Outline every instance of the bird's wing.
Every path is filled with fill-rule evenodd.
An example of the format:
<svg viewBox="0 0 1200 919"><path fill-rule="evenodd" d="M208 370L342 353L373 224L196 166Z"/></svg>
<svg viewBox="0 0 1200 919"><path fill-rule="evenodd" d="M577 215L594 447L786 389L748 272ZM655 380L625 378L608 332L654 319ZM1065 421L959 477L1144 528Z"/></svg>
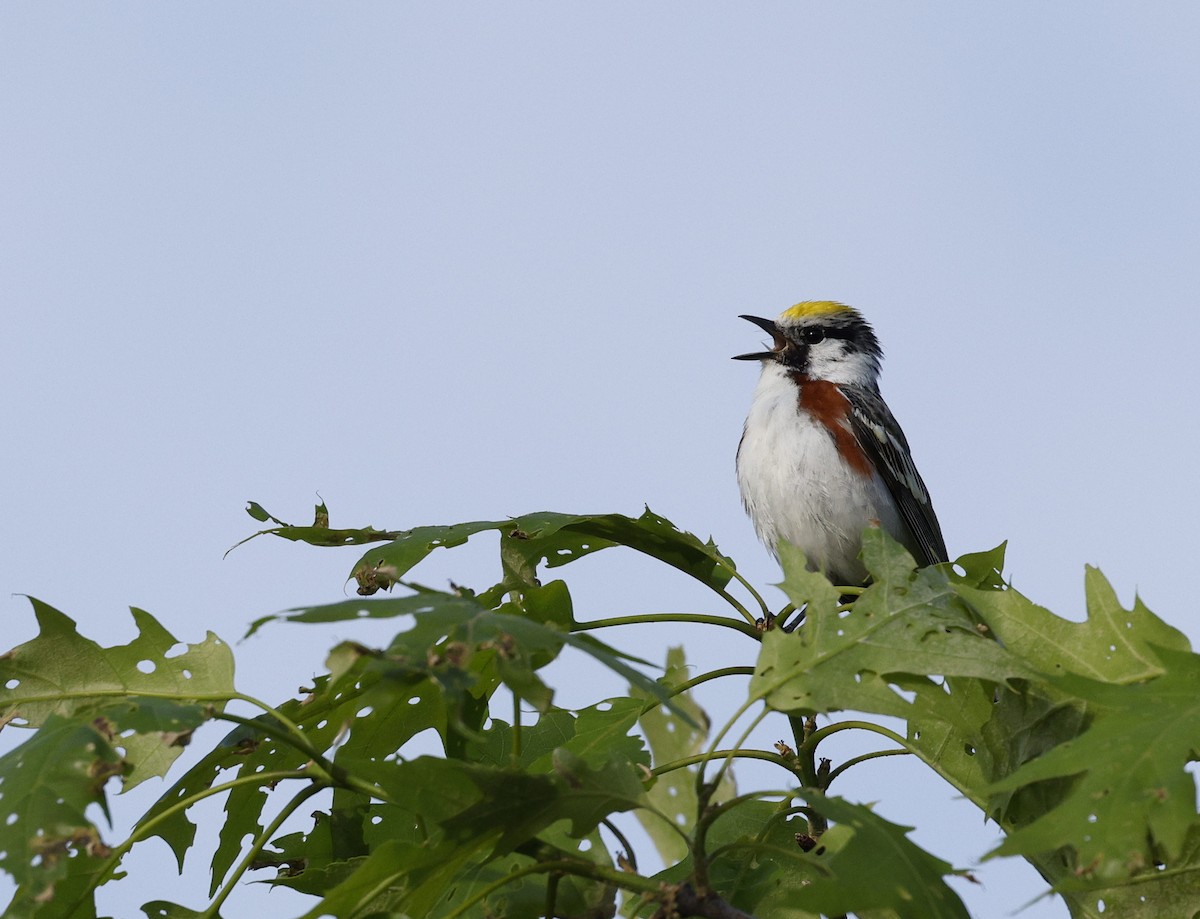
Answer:
<svg viewBox="0 0 1200 919"><path fill-rule="evenodd" d="M916 541L917 561L922 566L948 561L947 549L928 491L912 459L905 435L879 393L873 389L843 384L840 388L849 401L851 428L861 447L879 471L904 520Z"/></svg>

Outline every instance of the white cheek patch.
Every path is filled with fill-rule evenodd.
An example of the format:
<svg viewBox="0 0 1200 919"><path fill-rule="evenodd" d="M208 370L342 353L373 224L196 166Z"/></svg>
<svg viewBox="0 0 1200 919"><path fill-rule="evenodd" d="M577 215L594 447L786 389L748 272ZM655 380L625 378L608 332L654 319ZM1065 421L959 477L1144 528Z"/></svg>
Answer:
<svg viewBox="0 0 1200 919"><path fill-rule="evenodd" d="M867 385L872 384L879 372L878 362L874 357L853 348L851 343L844 339L826 339L825 341L810 347L807 371L810 377L840 384Z"/></svg>

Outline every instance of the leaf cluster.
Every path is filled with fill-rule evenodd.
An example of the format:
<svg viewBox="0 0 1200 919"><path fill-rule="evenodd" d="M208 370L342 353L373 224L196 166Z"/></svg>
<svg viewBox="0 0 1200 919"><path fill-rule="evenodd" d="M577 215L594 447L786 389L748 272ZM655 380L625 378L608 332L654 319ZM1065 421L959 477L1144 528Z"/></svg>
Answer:
<svg viewBox="0 0 1200 919"><path fill-rule="evenodd" d="M307 917L670 917L963 917L968 914L946 878L965 873L920 848L867 805L837 797L831 787L848 769L883 756L916 756L1003 829L1006 839L991 856L1024 856L1078 917L1172 915L1195 909L1200 882L1200 824L1191 772L1200 736L1200 670L1185 638L1138 603L1124 610L1099 572L1087 571L1088 619L1071 623L1030 602L1002 580L1003 548L924 570L878 529L863 537L869 588L836 587L784 550L786 608L775 611L717 548L658 516L532 514L517 518L402 530L332 529L323 503L312 526L289 525L252 503L247 511L272 535L316 546L372 545L350 571L363 598L287 611L255 621L249 633L277 625L394 618L398 631L381 647L346 640L329 651L327 670L299 695L272 705L236 692L230 649L213 635L193 646L180 644L144 611L133 611L140 635L128 645L105 648L79 635L69 618L35 599L39 636L0 657L0 724L31 733L0 761L0 867L19 883L7 916L94 916L96 888L121 879L121 859L134 846L157 836L172 849L182 872L198 857L193 807L211 797L223 801L219 840L206 858L212 879L206 904L147 903L148 916L218 916L242 879L253 874L315 898ZM649 556L708 587L718 611L577 619L568 585L543 573L618 545ZM664 668L596 639L599 629L668 619L738 634L725 668L693 675L680 649L670 650ZM428 554L487 532L499 539L499 581L477 589L432 590L407 578ZM570 709L558 706L544 668L562 655L587 657L628 683L629 694ZM172 783L123 841L110 840L88 814L108 813L110 791L169 774ZM714 729L691 690L709 681L724 681L745 697L731 718ZM225 721L227 730L181 772L173 767L182 748L207 721ZM821 744L845 730L876 739L872 751L835 763ZM776 787L738 788L732 767L745 758L771 764ZM792 740L759 750L752 739L764 718L788 726ZM654 850L638 852L630 839L648 839Z"/></svg>

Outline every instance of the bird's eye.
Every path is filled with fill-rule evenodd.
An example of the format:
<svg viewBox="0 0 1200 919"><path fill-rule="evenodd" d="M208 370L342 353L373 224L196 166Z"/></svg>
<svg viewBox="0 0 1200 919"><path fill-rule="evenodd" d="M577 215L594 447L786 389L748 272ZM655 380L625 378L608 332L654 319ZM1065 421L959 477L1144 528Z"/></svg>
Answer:
<svg viewBox="0 0 1200 919"><path fill-rule="evenodd" d="M803 330L801 334L802 340L807 344L811 345L819 343L825 339L825 331L820 328L809 328Z"/></svg>

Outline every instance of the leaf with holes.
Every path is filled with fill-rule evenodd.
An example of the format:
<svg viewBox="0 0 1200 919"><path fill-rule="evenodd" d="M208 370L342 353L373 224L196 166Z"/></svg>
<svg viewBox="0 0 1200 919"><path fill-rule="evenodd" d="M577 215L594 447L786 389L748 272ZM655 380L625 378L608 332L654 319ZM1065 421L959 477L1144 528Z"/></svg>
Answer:
<svg viewBox="0 0 1200 919"><path fill-rule="evenodd" d="M427 590L407 597L351 601L290 611L283 616L288 621L312 622L413 615L413 627L396 635L385 652L360 651L375 657L369 669L390 679L411 678L426 672L441 682L444 692L465 691L468 685L458 679L473 656L484 652L495 657L499 678L525 700L545 711L552 696L535 672L557 657L564 645L584 652L646 693L668 705L674 705L669 694L662 686L625 662L637 659L609 647L592 636L567 633L573 619L569 594L562 580L524 590L521 604L509 603L493 611L473 597Z"/></svg>
<svg viewBox="0 0 1200 919"><path fill-rule="evenodd" d="M890 823L865 806L807 791L802 794L807 803L829 821L831 827L820 837L811 853L819 871L791 900L809 910L831 916L852 912L860 914L870 910L888 910L900 919L970 919L960 899L944 882L947 875L963 873L914 844L908 837L911 828ZM764 899L756 902L752 911L771 916L780 915L771 906L777 900L768 890Z"/></svg>
<svg viewBox="0 0 1200 919"><path fill-rule="evenodd" d="M750 799L727 808L714 819L704 837L709 858L708 875L713 888L732 905L752 915L774 919L819 919L823 916L855 915L899 919L969 919L963 904L945 882L945 876L958 873L951 866L915 845L908 837L909 828L887 822L868 807L807 790L793 792L806 802L801 806ZM679 883L691 875L691 856L655 877L663 883ZM805 810L823 817L830 827L814 839Z"/></svg>
<svg viewBox="0 0 1200 919"><path fill-rule="evenodd" d="M444 843L428 846L413 845L394 840L385 842L365 857L351 860L352 872L327 892L319 903L300 919L325 919L330 916L376 916L381 915L428 916L436 903L443 898L460 871L491 838L491 834L480 834L476 840L463 844Z"/></svg>
<svg viewBox="0 0 1200 919"><path fill-rule="evenodd" d="M823 576L805 570L803 555L785 546L781 551L786 576L782 587L796 607L807 606L806 622L792 634L776 630L766 632L750 691L778 710L794 713L825 713L847 709L908 718L925 714L954 718L956 707L929 675L972 677L1002 684L1015 677L1035 678L1040 675L976 628L977 622L943 572L933 567L914 572L914 562L905 550L877 527L865 532L863 558L875 581L849 609L839 609L837 591Z"/></svg>
<svg viewBox="0 0 1200 919"><path fill-rule="evenodd" d="M575 712L555 708L541 715L535 723L521 725L519 744L510 724L494 717L477 742L468 745L468 756L471 760L495 767L517 766L531 772L544 772L552 769L553 751L561 747L569 750L596 769L615 756L636 763L648 764L649 760L641 739L629 733L637 723L643 704L638 699L618 698L604 701Z"/></svg>
<svg viewBox="0 0 1200 919"><path fill-rule="evenodd" d="M688 691L674 694L675 710L659 705L646 707L637 721L649 744L655 766L663 766L704 752L709 733L709 718ZM679 830L689 834L694 826L698 808L696 791L697 765L659 774L647 793L648 800L659 813L666 815ZM636 815L664 861L669 864L685 857L688 851L686 841L653 811L639 810ZM682 647L672 647L667 652L666 671L660 682L674 690L688 679L688 671ZM732 797L737 792L731 771L725 770L713 799L715 804ZM647 699L645 695L633 689L634 698ZM680 717L676 710L688 714L690 721Z"/></svg>
<svg viewBox="0 0 1200 919"><path fill-rule="evenodd" d="M563 747L553 753L553 773L536 775L514 770L492 769L464 764L457 767L461 776L476 786L481 797L471 806L440 823L450 839L470 838L484 831L501 830L501 835L493 851L494 856L506 854L558 821L565 819L571 821L570 836L579 839L591 832L601 820L614 813L630 810L645 804L643 788L632 763L612 758L597 770Z"/></svg>
<svg viewBox="0 0 1200 919"><path fill-rule="evenodd" d="M250 637L263 626L272 622L309 623L325 623L352 620L385 619L411 615L415 616L442 611L460 610L469 614L480 608L480 603L472 597L429 590L407 596L365 600L348 600L320 606L295 608L282 613L270 614L255 620L245 637Z"/></svg>
<svg viewBox="0 0 1200 919"><path fill-rule="evenodd" d="M1033 603L1015 590L985 590L957 584L955 590L988 622L998 637L1012 653L1047 675L1073 674L1106 682L1133 682L1162 674L1163 668L1157 648L1187 652L1191 648L1186 636L1157 617L1136 598L1132 610L1123 609L1108 581L1096 568L1086 567L1085 588L1088 615L1085 622L1068 621Z"/></svg>
<svg viewBox="0 0 1200 919"><path fill-rule="evenodd" d="M594 770L602 768L610 759L648 766L650 758L641 738L631 733L643 708L642 700L635 698L613 698L576 711L574 736L557 745L577 757ZM555 767L552 752L535 759L532 768L549 770Z"/></svg>
<svg viewBox="0 0 1200 919"><path fill-rule="evenodd" d="M0 866L36 898L53 898L55 884L68 876L71 861L102 863L110 853L97 828L84 812L90 805L98 805L108 817L105 787L110 779L124 775L128 768L101 726L50 713L36 733L18 747L0 758Z"/></svg>
<svg viewBox="0 0 1200 919"><path fill-rule="evenodd" d="M68 717L81 708L108 704L114 699L147 695L184 702L203 699L218 712L233 693L233 658L227 645L210 632L203 643L183 646L147 612L134 608L131 612L140 634L129 644L105 648L79 634L70 617L31 597L39 627L39 635L0 657L0 724L10 720L17 726L38 726L53 712ZM152 776L163 775L182 750L176 727L164 725L133 729L135 733L121 739L129 768L124 787L129 788ZM155 703L138 703L132 710L146 716Z"/></svg>
<svg viewBox="0 0 1200 919"><path fill-rule="evenodd" d="M1196 786L1186 766L1200 755L1200 655L1151 646L1155 657L1166 669L1162 676L1130 685L1103 683L1072 675L1053 681L1058 688L1086 702L1095 719L1079 737L1062 743L1024 765L994 786L995 791L1009 791L1049 779L1076 777L1065 799L1043 816L1010 834L994 854L1034 854L1070 845L1075 852L1077 874L1106 881L1133 876L1161 865L1169 869L1182 852L1186 835L1197 823Z"/></svg>
<svg viewBox="0 0 1200 919"><path fill-rule="evenodd" d="M314 523L309 526L288 524L272 515L256 502L249 501L245 511L258 522L273 522L278 526L256 532L238 542L227 551L226 555L247 542L260 536L271 535L289 540L322 547L349 546L396 539L402 533L378 530L372 527L332 529L329 525L329 513L323 502L316 506Z"/></svg>
<svg viewBox="0 0 1200 919"><path fill-rule="evenodd" d="M352 577L358 582L360 593L369 594L392 586L435 548L459 545L472 536L492 529L501 532L501 559L507 582L514 587L536 585L538 566L557 567L603 549L621 545L655 558L692 576L727 599L731 599L725 588L737 575L733 561L719 552L713 541L704 542L648 509L637 519L618 514L582 515L540 512L502 521L480 521L441 527L418 527L400 534L387 545L368 551L352 569Z"/></svg>
<svg viewBox="0 0 1200 919"><path fill-rule="evenodd" d="M597 551L615 546L631 548L684 572L724 596L726 586L737 576L733 561L720 553L712 541L704 542L647 508L639 518L632 518L621 514L575 515L544 513L529 515L514 520L502 543L502 554L508 567L526 580L534 580L537 568L543 563L550 568L558 567Z"/></svg>
<svg viewBox="0 0 1200 919"><path fill-rule="evenodd" d="M1107 887L1086 876L1070 876L1055 883L1055 888L1070 907L1072 916L1082 919L1161 919L1165 917L1195 917L1200 880L1200 825L1192 824L1180 856L1172 860L1169 869L1148 871L1131 880L1122 879Z"/></svg>
<svg viewBox="0 0 1200 919"><path fill-rule="evenodd" d="M369 596L382 589L389 589L436 548L451 548L465 543L470 537L482 532L499 530L514 523L514 521L475 521L461 524L437 526L424 526L394 534L391 542L367 552L352 569L351 576L359 584L358 593Z"/></svg>

